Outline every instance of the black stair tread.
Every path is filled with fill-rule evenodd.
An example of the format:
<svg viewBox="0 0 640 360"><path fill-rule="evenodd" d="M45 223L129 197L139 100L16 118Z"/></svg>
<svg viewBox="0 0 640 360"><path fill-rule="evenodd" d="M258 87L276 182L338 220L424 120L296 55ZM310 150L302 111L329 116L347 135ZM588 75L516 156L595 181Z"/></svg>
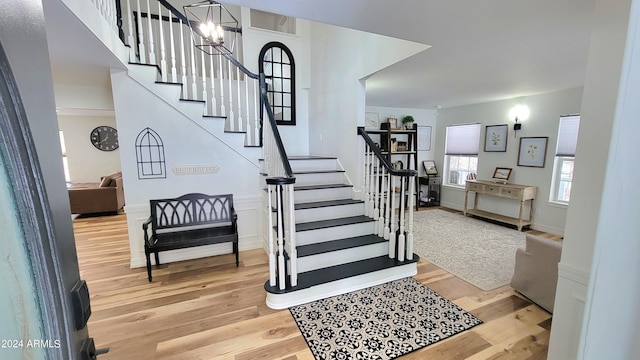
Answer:
<svg viewBox="0 0 640 360"><path fill-rule="evenodd" d="M316 208L325 207L345 205L365 203L363 200L349 199L338 199L340 200L319 201L315 202L299 203L295 204L295 210L300 210Z"/></svg>
<svg viewBox="0 0 640 360"><path fill-rule="evenodd" d="M289 156L288 159L291 160L311 160L330 159L337 159L336 157L332 156L312 155L298 155L294 156Z"/></svg>
<svg viewBox="0 0 640 360"><path fill-rule="evenodd" d="M377 235L370 234L366 235L348 238L312 244L306 245L299 245L297 248L297 254L298 258L331 252L379 243L388 241Z"/></svg>
<svg viewBox="0 0 640 360"><path fill-rule="evenodd" d="M298 284L294 289L288 283L284 290L280 290L277 286L273 287L269 285L269 281L266 281L264 287L269 293L280 294L288 293L339 280L351 277L413 263L418 262L419 258L415 253L413 258L401 262L394 259L390 259L387 255L358 261L315 270L298 274Z"/></svg>
<svg viewBox="0 0 640 360"><path fill-rule="evenodd" d="M294 191L314 190L323 189L339 188L346 187L353 187L353 185L347 184L318 184L316 185L304 185L294 186Z"/></svg>
<svg viewBox="0 0 640 360"><path fill-rule="evenodd" d="M181 101L187 102L204 103L206 103L206 101L202 100L192 99L182 98L178 99Z"/></svg>
<svg viewBox="0 0 640 360"><path fill-rule="evenodd" d="M307 174L326 173L344 173L345 171L346 170L336 169L325 169L321 170L305 170L293 171L294 174Z"/></svg>
<svg viewBox="0 0 640 360"><path fill-rule="evenodd" d="M371 218L363 215L358 216L346 217L334 219L323 220L310 222L300 223L296 223L296 231L306 231L339 226L370 222L375 221Z"/></svg>
<svg viewBox="0 0 640 360"><path fill-rule="evenodd" d="M176 82L159 81L155 81L156 84L171 85L176 85L181 86L184 84Z"/></svg>
<svg viewBox="0 0 640 360"><path fill-rule="evenodd" d="M227 118L226 116L214 115L203 115L203 118L210 119L215 119L226 120Z"/></svg>

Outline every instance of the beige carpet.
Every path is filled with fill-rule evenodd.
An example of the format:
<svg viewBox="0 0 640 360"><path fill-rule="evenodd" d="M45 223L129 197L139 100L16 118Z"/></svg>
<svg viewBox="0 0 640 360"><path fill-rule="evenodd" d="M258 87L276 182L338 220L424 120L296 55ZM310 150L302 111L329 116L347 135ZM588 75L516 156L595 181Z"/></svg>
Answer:
<svg viewBox="0 0 640 360"><path fill-rule="evenodd" d="M414 253L443 269L464 280L486 291L509 284L514 270L516 248L525 246L525 234L519 231L473 218L442 210L435 209L414 213Z"/></svg>

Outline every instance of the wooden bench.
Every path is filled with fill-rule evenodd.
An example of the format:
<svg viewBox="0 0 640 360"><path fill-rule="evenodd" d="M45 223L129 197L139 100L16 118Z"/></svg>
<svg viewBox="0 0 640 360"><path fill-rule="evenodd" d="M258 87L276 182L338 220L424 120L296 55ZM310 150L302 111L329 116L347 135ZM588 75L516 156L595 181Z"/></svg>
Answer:
<svg viewBox="0 0 640 360"><path fill-rule="evenodd" d="M208 195L196 193L190 193L174 199L164 199L150 200L150 207L151 215L142 225L144 233L146 262L149 282L152 282L150 254L154 253L156 266L160 265L158 252L221 243L232 242L237 267L239 263L238 246L237 217L233 204L233 198L232 194L220 195ZM151 234L147 231L151 223Z"/></svg>

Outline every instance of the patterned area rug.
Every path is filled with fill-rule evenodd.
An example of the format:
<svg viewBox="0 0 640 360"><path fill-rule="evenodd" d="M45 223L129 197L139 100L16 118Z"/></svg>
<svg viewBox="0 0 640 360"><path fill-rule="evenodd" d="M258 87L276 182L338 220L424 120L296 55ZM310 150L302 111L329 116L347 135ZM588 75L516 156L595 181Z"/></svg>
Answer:
<svg viewBox="0 0 640 360"><path fill-rule="evenodd" d="M436 209L414 213L414 253L443 269L483 290L488 291L509 284L514 271L516 248L525 246L525 233L481 220L442 210Z"/></svg>
<svg viewBox="0 0 640 360"><path fill-rule="evenodd" d="M479 319L412 278L405 278L380 285L342 295L332 297L289 308L316 360L333 359L392 359L447 338L482 323Z"/></svg>

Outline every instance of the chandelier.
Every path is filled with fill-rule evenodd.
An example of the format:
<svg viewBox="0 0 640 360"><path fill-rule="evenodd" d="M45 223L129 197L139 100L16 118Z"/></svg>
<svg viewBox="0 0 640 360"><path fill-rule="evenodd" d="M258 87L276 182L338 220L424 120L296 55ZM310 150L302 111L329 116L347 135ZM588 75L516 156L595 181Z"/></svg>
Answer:
<svg viewBox="0 0 640 360"><path fill-rule="evenodd" d="M191 35L194 46L209 55L214 55L222 53L230 55L234 53L238 28L238 21L224 5L212 0L205 0L205 1L183 6L184 11L191 31Z"/></svg>

